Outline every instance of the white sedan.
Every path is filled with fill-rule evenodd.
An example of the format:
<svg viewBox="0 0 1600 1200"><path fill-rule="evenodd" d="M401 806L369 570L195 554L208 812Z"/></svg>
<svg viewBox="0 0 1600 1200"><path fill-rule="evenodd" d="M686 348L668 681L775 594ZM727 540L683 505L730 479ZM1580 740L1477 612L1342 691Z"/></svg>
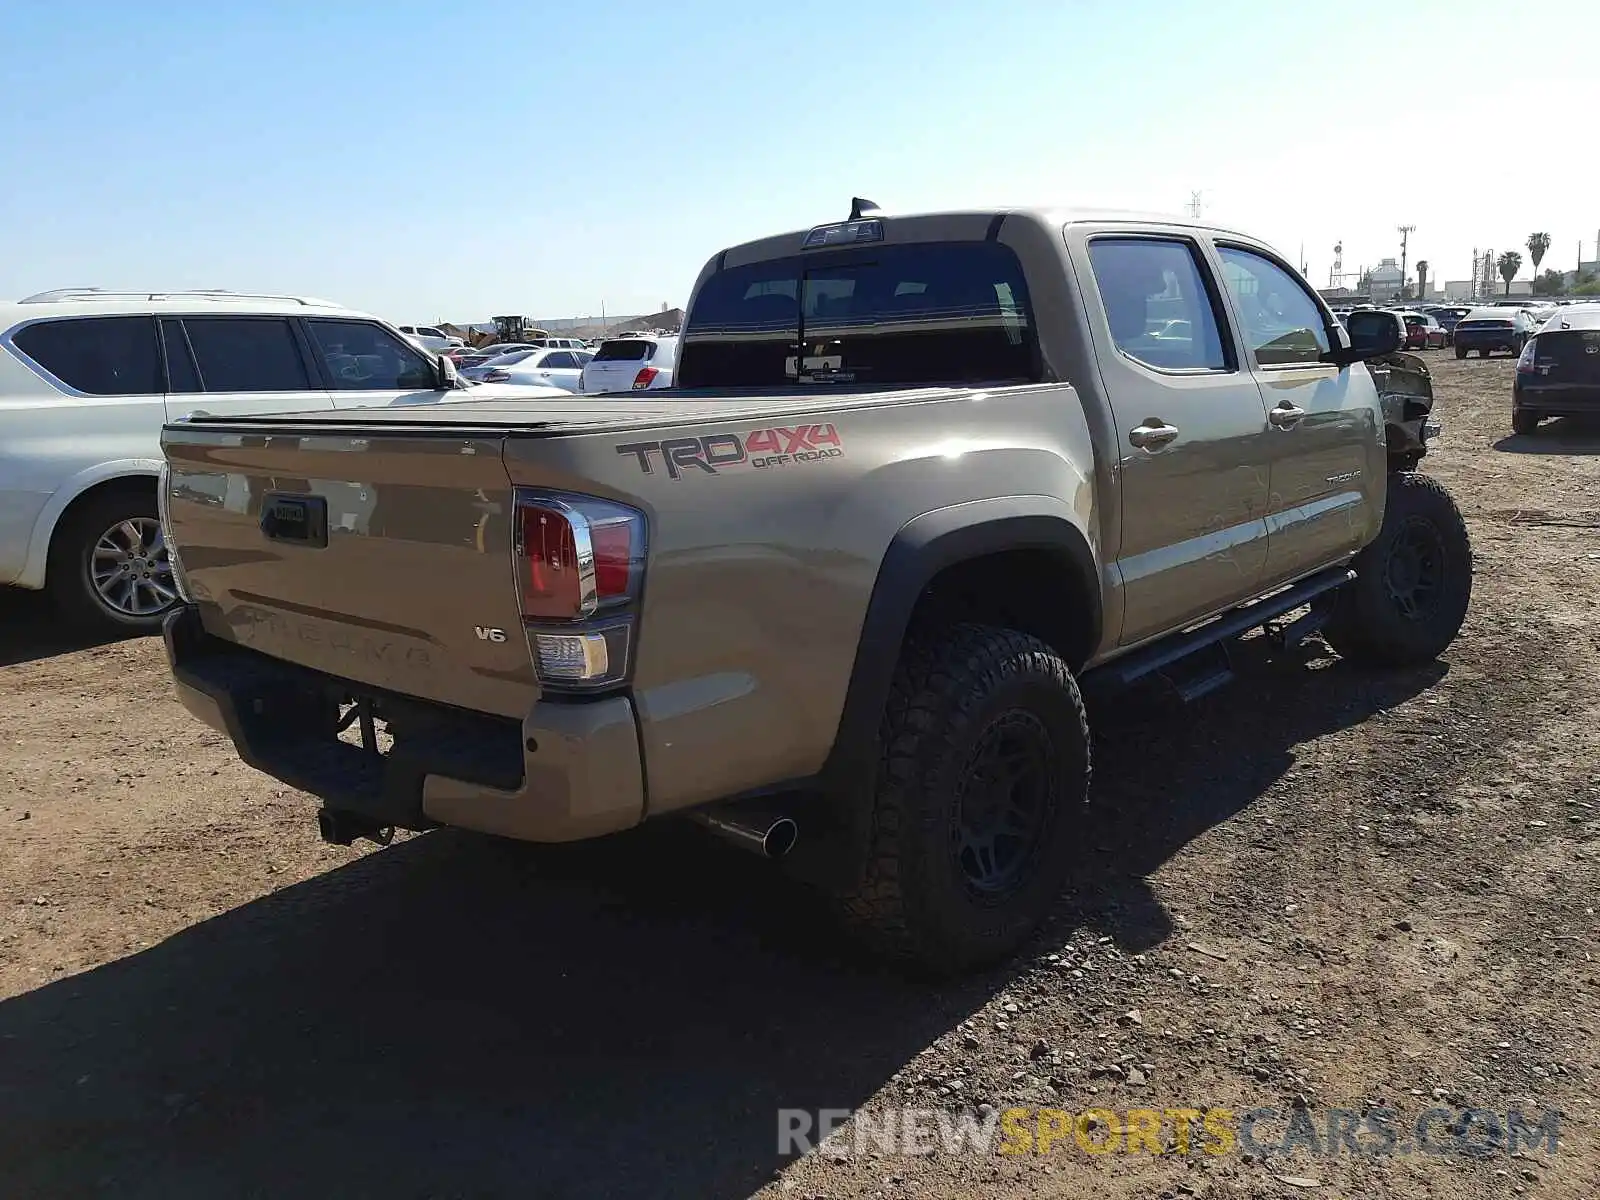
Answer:
<svg viewBox="0 0 1600 1200"><path fill-rule="evenodd" d="M579 390L583 369L593 356L587 351L556 348L515 351L468 370L468 375L488 384L503 384L556 387L572 393Z"/></svg>

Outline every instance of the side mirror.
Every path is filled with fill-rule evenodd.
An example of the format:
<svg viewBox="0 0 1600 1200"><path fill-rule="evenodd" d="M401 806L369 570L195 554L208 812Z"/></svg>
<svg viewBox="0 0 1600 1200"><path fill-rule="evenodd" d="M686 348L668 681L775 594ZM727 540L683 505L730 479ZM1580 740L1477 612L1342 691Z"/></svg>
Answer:
<svg viewBox="0 0 1600 1200"><path fill-rule="evenodd" d="M1350 346L1330 351L1329 360L1342 367L1357 362L1383 357L1397 352L1401 345L1399 323L1391 313L1373 310L1356 310L1347 315L1345 325Z"/></svg>
<svg viewBox="0 0 1600 1200"><path fill-rule="evenodd" d="M453 390L460 386L460 378L454 361L447 356L441 354L438 358L440 377L439 390Z"/></svg>

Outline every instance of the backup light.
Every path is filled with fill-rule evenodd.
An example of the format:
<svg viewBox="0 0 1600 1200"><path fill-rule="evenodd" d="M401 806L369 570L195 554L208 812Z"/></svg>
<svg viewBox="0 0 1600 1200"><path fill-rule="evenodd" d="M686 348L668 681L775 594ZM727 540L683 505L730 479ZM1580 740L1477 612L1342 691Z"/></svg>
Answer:
<svg viewBox="0 0 1600 1200"><path fill-rule="evenodd" d="M531 651L542 683L559 687L594 688L619 683L627 676L635 604L640 594L646 557L644 514L631 507L593 497L520 488L515 492L515 549L519 603Z"/></svg>

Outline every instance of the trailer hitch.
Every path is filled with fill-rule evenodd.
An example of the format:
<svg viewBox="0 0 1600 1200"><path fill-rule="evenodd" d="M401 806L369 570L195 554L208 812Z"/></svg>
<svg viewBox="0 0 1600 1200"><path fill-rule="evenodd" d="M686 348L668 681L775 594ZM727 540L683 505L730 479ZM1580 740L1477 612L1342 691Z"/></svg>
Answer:
<svg viewBox="0 0 1600 1200"><path fill-rule="evenodd" d="M317 819L320 835L323 841L334 845L349 846L360 837L369 840L380 846L387 846L392 842L395 830L393 825L385 825L357 813L325 807L319 811Z"/></svg>

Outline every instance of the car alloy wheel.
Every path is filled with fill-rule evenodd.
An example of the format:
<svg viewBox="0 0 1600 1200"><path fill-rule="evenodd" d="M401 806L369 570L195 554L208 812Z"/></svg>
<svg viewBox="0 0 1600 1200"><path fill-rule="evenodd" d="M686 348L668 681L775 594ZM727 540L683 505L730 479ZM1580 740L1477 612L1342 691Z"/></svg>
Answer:
<svg viewBox="0 0 1600 1200"><path fill-rule="evenodd" d="M1426 619L1438 602L1445 553L1442 538L1436 526L1429 521L1412 518L1397 532L1384 565L1384 579L1389 595L1399 612L1407 619L1415 621Z"/></svg>
<svg viewBox="0 0 1600 1200"><path fill-rule="evenodd" d="M177 603L178 597L167 550L158 520L136 515L119 521L101 534L91 550L86 567L93 590L100 603L117 615L133 618L151 618Z"/></svg>
<svg viewBox="0 0 1600 1200"><path fill-rule="evenodd" d="M983 733L971 754L957 800L956 818L951 828L951 847L964 885L977 899L991 901L1006 898L1027 876L1058 802L1053 783L1057 776L1055 752L1048 729L1030 712L1014 710L998 717Z"/></svg>

